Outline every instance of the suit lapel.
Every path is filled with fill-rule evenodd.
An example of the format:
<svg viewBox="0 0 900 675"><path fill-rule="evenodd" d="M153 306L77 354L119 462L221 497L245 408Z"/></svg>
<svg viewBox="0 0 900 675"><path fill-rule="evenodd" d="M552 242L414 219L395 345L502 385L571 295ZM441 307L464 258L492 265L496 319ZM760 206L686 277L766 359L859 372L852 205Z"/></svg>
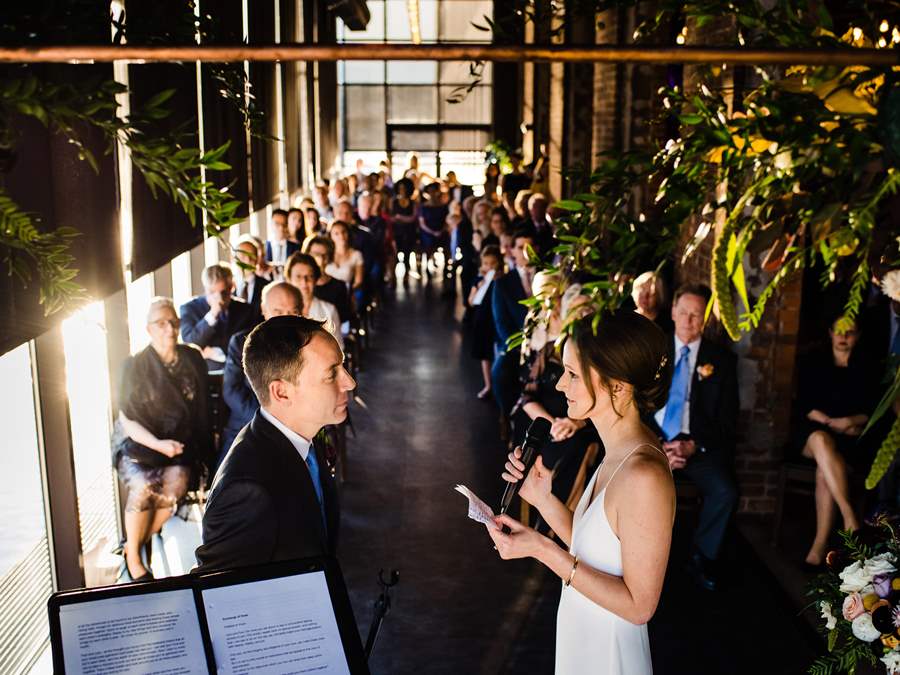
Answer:
<svg viewBox="0 0 900 675"><path fill-rule="evenodd" d="M312 481L307 464L287 438L258 412L254 421L258 431L270 441L282 464L290 473L289 482L298 486L303 504L304 513L295 515L299 518L305 518L307 513L316 514L312 519L324 550L327 550L327 537L320 513L319 504ZM320 460L320 477L327 468L324 464L324 460ZM310 445L310 452L314 452L314 446ZM315 456L320 459L320 453Z"/></svg>

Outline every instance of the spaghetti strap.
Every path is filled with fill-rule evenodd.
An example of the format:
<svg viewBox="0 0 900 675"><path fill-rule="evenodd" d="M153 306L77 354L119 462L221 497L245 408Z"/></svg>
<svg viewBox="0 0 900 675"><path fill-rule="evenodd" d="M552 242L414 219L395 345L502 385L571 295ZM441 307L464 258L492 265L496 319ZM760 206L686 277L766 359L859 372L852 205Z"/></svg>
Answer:
<svg viewBox="0 0 900 675"><path fill-rule="evenodd" d="M640 448L646 446L653 448L665 456L665 454L661 449L654 445L647 443L643 443L638 445L629 452L621 461L615 469L606 483L604 490L608 488L621 466Z"/></svg>

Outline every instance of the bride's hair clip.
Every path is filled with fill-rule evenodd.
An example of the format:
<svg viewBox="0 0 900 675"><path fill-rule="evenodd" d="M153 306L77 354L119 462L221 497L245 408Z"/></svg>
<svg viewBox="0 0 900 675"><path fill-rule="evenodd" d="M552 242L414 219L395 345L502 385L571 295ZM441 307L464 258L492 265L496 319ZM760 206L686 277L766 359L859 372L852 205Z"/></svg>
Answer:
<svg viewBox="0 0 900 675"><path fill-rule="evenodd" d="M668 362L668 356L664 354L661 359L658 367L656 372L654 376L654 380L659 380L661 376L662 370Z"/></svg>

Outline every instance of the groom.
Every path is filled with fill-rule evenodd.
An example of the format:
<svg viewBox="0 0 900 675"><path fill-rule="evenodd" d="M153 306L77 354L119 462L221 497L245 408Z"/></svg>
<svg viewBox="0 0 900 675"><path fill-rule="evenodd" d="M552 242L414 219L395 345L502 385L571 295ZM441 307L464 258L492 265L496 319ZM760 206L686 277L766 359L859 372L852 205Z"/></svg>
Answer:
<svg viewBox="0 0 900 675"><path fill-rule="evenodd" d="M675 330L671 340L669 356L673 365L673 377L666 406L645 421L660 437L672 468L695 484L704 498L694 539L694 551L689 563L689 571L700 588L713 591L720 587L718 562L729 523L737 504L738 496L733 470L737 420L739 405L735 356L702 337L706 307L711 295L710 288L701 284L685 284L676 291L672 311Z"/></svg>
<svg viewBox="0 0 900 675"><path fill-rule="evenodd" d="M346 420L349 394L357 385L343 366L343 355L336 341L320 322L297 316L278 316L259 325L249 335L242 354L245 372L261 406L249 424L241 430L216 474L202 523L202 544L196 551L199 572L203 572L334 553L339 517L335 482L321 452L311 442L322 427Z"/></svg>

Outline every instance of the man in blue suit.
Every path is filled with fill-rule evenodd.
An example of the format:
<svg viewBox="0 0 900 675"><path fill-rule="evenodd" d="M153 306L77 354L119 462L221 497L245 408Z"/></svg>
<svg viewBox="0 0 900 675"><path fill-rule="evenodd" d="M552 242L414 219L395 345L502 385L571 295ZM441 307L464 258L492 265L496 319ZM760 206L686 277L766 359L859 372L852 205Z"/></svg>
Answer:
<svg viewBox="0 0 900 675"><path fill-rule="evenodd" d="M248 304L232 298L233 276L230 266L218 263L204 269L202 278L205 294L196 297L180 307L181 335L183 343L194 344L200 348L210 371L221 369L225 360L225 351L232 334L249 327L252 320L252 310Z"/></svg>
<svg viewBox="0 0 900 675"><path fill-rule="evenodd" d="M234 334L229 342L223 380L223 398L230 411L227 423L223 431L219 458L220 462L229 449L240 430L250 422L259 407L259 402L246 377L243 366L243 348L252 327ZM300 315L302 307L302 298L298 289L286 282L268 284L262 291L261 312L264 321L276 316Z"/></svg>
<svg viewBox="0 0 900 675"><path fill-rule="evenodd" d="M290 233L288 221L288 212L282 209L273 209L269 230L269 237L266 243L266 260L277 266L283 265L289 256L300 249L300 244L290 240Z"/></svg>
<svg viewBox="0 0 900 675"><path fill-rule="evenodd" d="M496 349L498 353L492 367L493 389L503 415L508 415L520 393L518 378L519 349L507 350L507 341L513 334L522 331L527 313L527 308L520 302L532 295L531 283L534 275L534 268L528 265L527 246L533 246L533 240L528 232L521 232L514 233L512 245L515 267L494 283L492 294L492 306L497 340Z"/></svg>

